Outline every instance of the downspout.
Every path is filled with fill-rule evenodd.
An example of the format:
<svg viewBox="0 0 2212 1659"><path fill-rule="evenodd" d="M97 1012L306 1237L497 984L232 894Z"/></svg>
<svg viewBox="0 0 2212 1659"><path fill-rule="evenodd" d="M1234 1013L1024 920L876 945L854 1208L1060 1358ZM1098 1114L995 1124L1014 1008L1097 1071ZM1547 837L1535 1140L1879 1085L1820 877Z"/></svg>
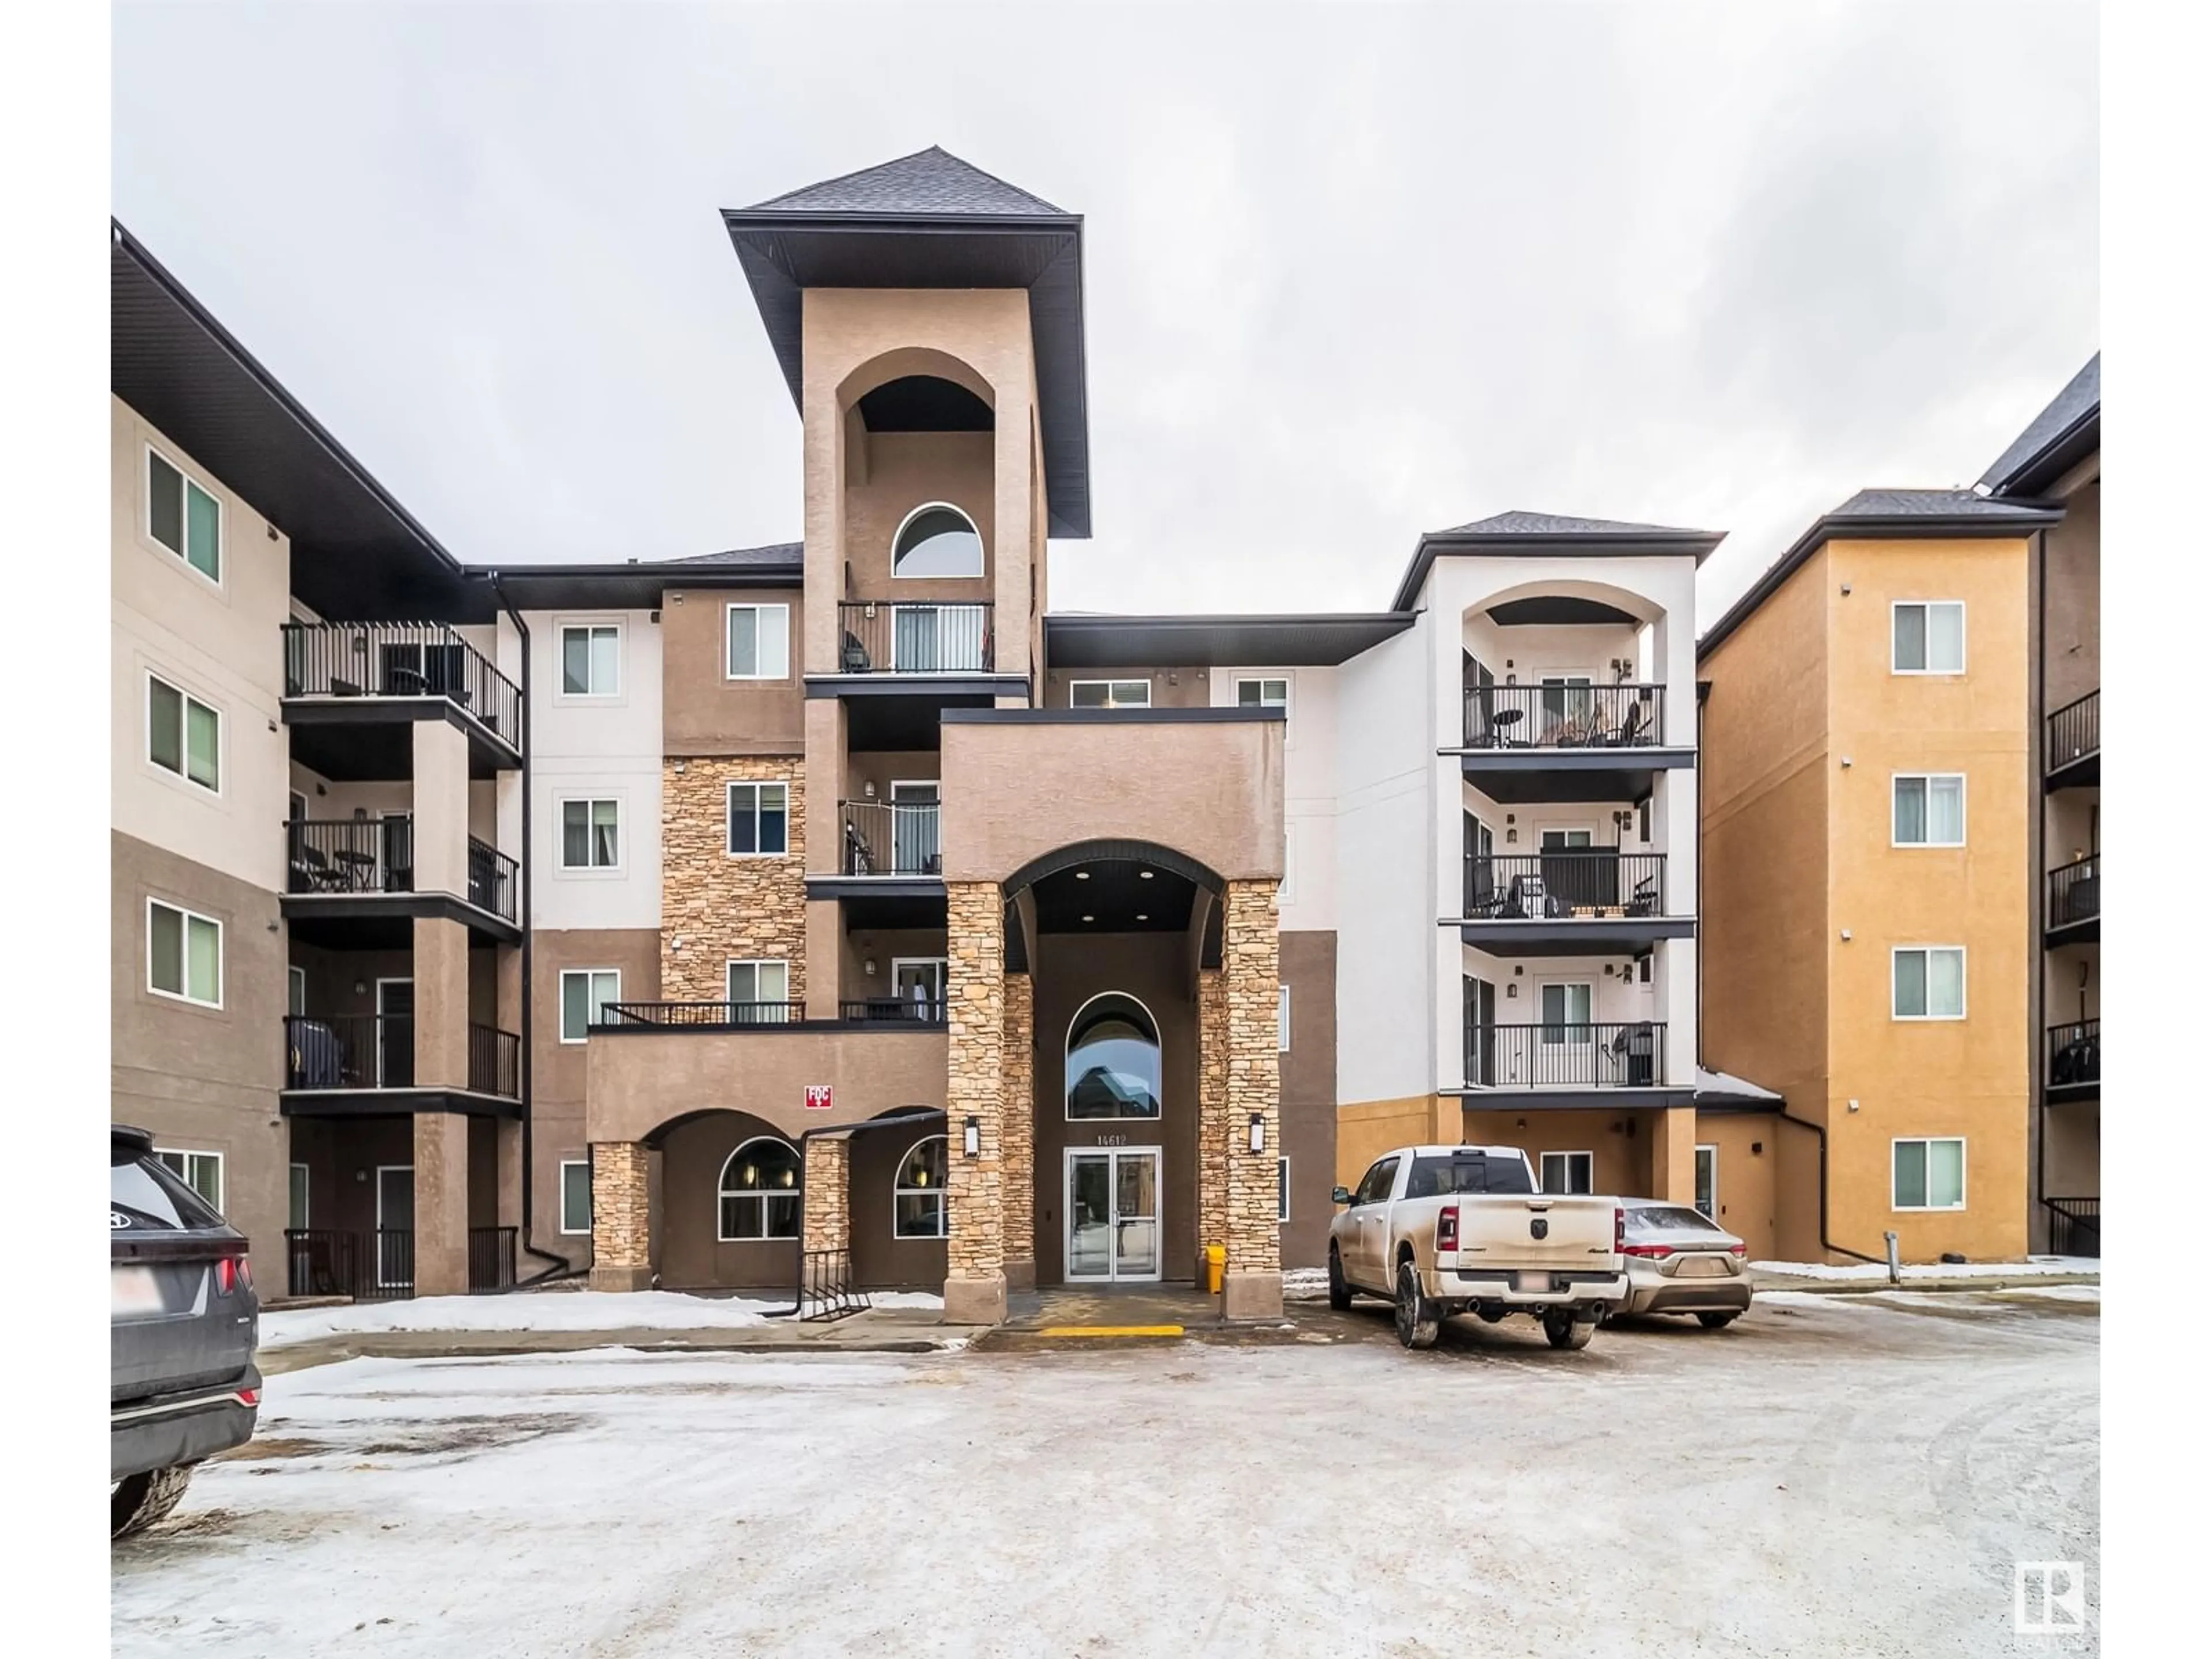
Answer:
<svg viewBox="0 0 2212 1659"><path fill-rule="evenodd" d="M530 911L533 899L532 863L532 795L531 774L532 657L530 632L520 614L505 595L496 570L488 573L488 580L500 605L517 631L521 648L520 752L522 757L521 855L518 866L521 878L517 909L522 924L520 1043L521 1146L522 1171L520 1246L526 1254L553 1265L545 1271L517 1284L521 1289L576 1273L572 1261L534 1245L532 1230L535 1180L532 1085L534 1054L533 1032L533 977L534 935Z"/></svg>
<svg viewBox="0 0 2212 1659"><path fill-rule="evenodd" d="M2043 786L2050 750L2045 723L2047 645L2047 530L2039 529L2036 532L2034 659L2031 666L2031 858L2027 877L2029 885L2029 960L2035 965L2031 978L2030 1071L2033 1103L2029 1127L2035 1144L2036 1183L2027 1219L2031 1246L2039 1219L2048 1228L2048 1109L2047 1009L2043 997L2050 964L2042 940L2046 890L2043 873L2047 857L2045 842L2048 799ZM2057 1242L2046 1236L2046 1249Z"/></svg>
<svg viewBox="0 0 2212 1659"><path fill-rule="evenodd" d="M949 1128L949 1115L940 1109L917 1108L895 1112L855 1124L826 1125L804 1131L799 1137L799 1162L796 1198L799 1207L801 1231L795 1263L793 1306L766 1310L763 1318L789 1317L801 1314L805 1298L805 1201L807 1144L818 1138L838 1134L850 1138L867 1129L913 1124L931 1121L944 1121ZM951 1156L948 1134L948 1161Z"/></svg>
<svg viewBox="0 0 2212 1659"><path fill-rule="evenodd" d="M1887 1266L1887 1257L1869 1255L1835 1243L1829 1237L1829 1198L1828 1147L1825 1125L1790 1114L1785 1102L1778 1113L1783 1120L1812 1129L1819 1138L1819 1223L1820 1242L1824 1249L1833 1253L1844 1255L1860 1261Z"/></svg>

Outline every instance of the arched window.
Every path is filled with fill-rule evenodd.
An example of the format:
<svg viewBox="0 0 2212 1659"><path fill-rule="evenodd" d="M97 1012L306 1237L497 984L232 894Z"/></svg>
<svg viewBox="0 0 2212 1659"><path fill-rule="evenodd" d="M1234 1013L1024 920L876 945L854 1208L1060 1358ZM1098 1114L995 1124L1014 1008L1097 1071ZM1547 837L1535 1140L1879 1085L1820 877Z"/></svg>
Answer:
<svg viewBox="0 0 2212 1659"><path fill-rule="evenodd" d="M719 1239L723 1242L794 1239L799 1235L799 1152L787 1142L771 1137L759 1137L743 1143L732 1152L722 1170L719 1187Z"/></svg>
<svg viewBox="0 0 2212 1659"><path fill-rule="evenodd" d="M1161 1053L1157 1025L1145 1007L1134 999L1116 992L1097 995L1080 1008L1071 1025L1066 1060L1066 1117L1070 1119L1157 1119L1161 1115Z"/></svg>
<svg viewBox="0 0 2212 1659"><path fill-rule="evenodd" d="M983 540L969 517L948 503L934 502L915 508L901 525L894 538L892 568L895 577L979 577L984 574Z"/></svg>
<svg viewBox="0 0 2212 1659"><path fill-rule="evenodd" d="M900 1238L942 1238L947 1236L947 1205L945 1189L947 1176L947 1139L943 1134L922 1139L909 1151L897 1170L894 1191L894 1237Z"/></svg>

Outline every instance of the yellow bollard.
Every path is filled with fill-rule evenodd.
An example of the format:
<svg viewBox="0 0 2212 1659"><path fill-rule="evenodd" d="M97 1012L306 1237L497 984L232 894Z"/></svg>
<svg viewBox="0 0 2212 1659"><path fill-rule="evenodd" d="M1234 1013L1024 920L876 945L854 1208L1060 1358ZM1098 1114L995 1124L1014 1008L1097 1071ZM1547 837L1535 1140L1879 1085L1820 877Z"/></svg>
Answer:
<svg viewBox="0 0 2212 1659"><path fill-rule="evenodd" d="M1208 1294L1218 1295L1222 1291L1225 1262L1225 1247L1218 1244L1212 1244L1206 1247L1206 1256Z"/></svg>

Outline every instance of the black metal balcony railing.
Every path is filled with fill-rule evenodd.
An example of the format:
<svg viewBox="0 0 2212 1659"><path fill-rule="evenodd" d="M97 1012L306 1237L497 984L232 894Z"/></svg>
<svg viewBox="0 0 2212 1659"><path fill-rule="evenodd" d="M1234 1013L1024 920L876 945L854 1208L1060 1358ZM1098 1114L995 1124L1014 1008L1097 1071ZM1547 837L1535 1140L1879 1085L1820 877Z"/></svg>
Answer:
<svg viewBox="0 0 2212 1659"><path fill-rule="evenodd" d="M288 822L289 890L294 893L364 893L413 891L412 818L395 813L379 819L293 820Z"/></svg>
<svg viewBox="0 0 2212 1659"><path fill-rule="evenodd" d="M1636 748L1658 746L1664 742L1664 686L1656 684L1622 683L1605 684L1492 685L1463 690L1464 740L1467 747L1490 749Z"/></svg>
<svg viewBox="0 0 2212 1659"><path fill-rule="evenodd" d="M2057 928L2098 919L2100 914L2099 867L2100 855L2094 854L2048 872L2046 928Z"/></svg>
<svg viewBox="0 0 2212 1659"><path fill-rule="evenodd" d="M2100 751L2100 691L2094 690L2047 715L2046 772L2053 772Z"/></svg>
<svg viewBox="0 0 2212 1659"><path fill-rule="evenodd" d="M510 1099L520 1099L521 1047L520 1035L472 1022L468 1027L467 1081L470 1091Z"/></svg>
<svg viewBox="0 0 2212 1659"><path fill-rule="evenodd" d="M466 866L467 900L472 904L511 922L517 921L517 860L471 836L467 844Z"/></svg>
<svg viewBox="0 0 2212 1659"><path fill-rule="evenodd" d="M362 1296L362 1240L358 1233L325 1229L289 1229L284 1233L288 1261L287 1291L292 1297Z"/></svg>
<svg viewBox="0 0 2212 1659"><path fill-rule="evenodd" d="M943 868L939 837L939 806L938 803L848 800L840 802L843 819L842 873L848 876L892 875L939 875Z"/></svg>
<svg viewBox="0 0 2212 1659"><path fill-rule="evenodd" d="M601 1025L617 1027L641 1026L731 1028L787 1024L804 1018L804 1001L791 1000L778 1001L685 1001L611 1002L603 1005Z"/></svg>
<svg viewBox="0 0 2212 1659"><path fill-rule="evenodd" d="M468 1232L469 1287L471 1292L496 1292L512 1289L516 1282L517 1228L511 1226L471 1227Z"/></svg>
<svg viewBox="0 0 2212 1659"><path fill-rule="evenodd" d="M283 625L287 698L441 696L469 712L478 722L512 745L520 744L521 700L519 688L452 628L437 623L290 623Z"/></svg>
<svg viewBox="0 0 2212 1659"><path fill-rule="evenodd" d="M415 1236L410 1229L383 1228L368 1233L331 1229L289 1229L284 1233L287 1259L287 1293L295 1297L343 1296L360 1301L410 1297L415 1291ZM472 1292L495 1292L512 1289L516 1282L518 1229L508 1225L468 1230L468 1288Z"/></svg>
<svg viewBox="0 0 2212 1659"><path fill-rule="evenodd" d="M2047 1197L2043 1201L2051 1213L2051 1248L2055 1255L2094 1258L2101 1255L2100 1199Z"/></svg>
<svg viewBox="0 0 2212 1659"><path fill-rule="evenodd" d="M368 1271L356 1291L356 1297L404 1297L413 1296L415 1285L414 1234L411 1229L377 1228L372 1235Z"/></svg>
<svg viewBox="0 0 2212 1659"><path fill-rule="evenodd" d="M1466 1074L1468 1086L1508 1089L1651 1087L1665 1077L1665 1027L1650 1022L1476 1025L1466 1032Z"/></svg>
<svg viewBox="0 0 2212 1659"><path fill-rule="evenodd" d="M2048 1085L2057 1087L2099 1082L2100 1074L2100 1019L2092 1018L2046 1029L2046 1079Z"/></svg>
<svg viewBox="0 0 2212 1659"><path fill-rule="evenodd" d="M947 1018L947 1006L942 998L920 1000L893 998L840 1000L839 1018L845 1021L870 1024L944 1024Z"/></svg>
<svg viewBox="0 0 2212 1659"><path fill-rule="evenodd" d="M415 1074L414 1022L410 1016L368 1015L286 1016L287 1090L350 1090L413 1087Z"/></svg>
<svg viewBox="0 0 2212 1659"><path fill-rule="evenodd" d="M837 672L847 674L988 672L994 664L991 603L986 602L916 602L884 601L841 602L838 607L840 632Z"/></svg>
<svg viewBox="0 0 2212 1659"><path fill-rule="evenodd" d="M1665 915L1665 854L1626 854L1612 848L1548 848L1528 855L1467 854L1464 860L1464 917L1486 921L1656 917Z"/></svg>

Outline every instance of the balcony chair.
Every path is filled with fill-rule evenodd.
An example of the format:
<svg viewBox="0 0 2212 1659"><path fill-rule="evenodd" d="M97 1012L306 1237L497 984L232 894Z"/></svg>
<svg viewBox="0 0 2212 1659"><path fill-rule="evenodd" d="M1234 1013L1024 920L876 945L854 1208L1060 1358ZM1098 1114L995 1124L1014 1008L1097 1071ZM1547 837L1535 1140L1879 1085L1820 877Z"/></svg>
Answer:
<svg viewBox="0 0 2212 1659"><path fill-rule="evenodd" d="M1630 702L1619 727L1609 735L1601 738L1599 741L1602 746L1625 747L1636 745L1640 741L1644 717L1644 705L1641 698Z"/></svg>
<svg viewBox="0 0 2212 1659"><path fill-rule="evenodd" d="M848 875L864 876L874 874L872 854L855 826L848 821L845 831L845 866Z"/></svg>
<svg viewBox="0 0 2212 1659"><path fill-rule="evenodd" d="M842 672L849 674L861 674L872 672L872 662L867 650L857 636L848 630L844 636L841 661Z"/></svg>
<svg viewBox="0 0 2212 1659"><path fill-rule="evenodd" d="M1652 917L1660 914L1660 902L1657 877L1647 877L1637 884L1625 908L1625 915L1631 917Z"/></svg>

